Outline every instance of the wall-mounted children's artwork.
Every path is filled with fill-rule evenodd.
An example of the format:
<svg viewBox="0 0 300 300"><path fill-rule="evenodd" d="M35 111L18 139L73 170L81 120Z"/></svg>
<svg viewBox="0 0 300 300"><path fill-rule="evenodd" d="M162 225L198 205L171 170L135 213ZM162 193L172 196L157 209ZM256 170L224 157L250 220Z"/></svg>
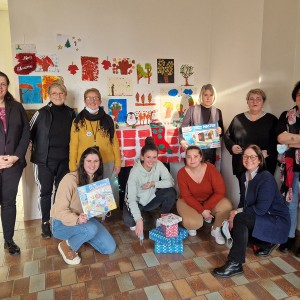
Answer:
<svg viewBox="0 0 300 300"><path fill-rule="evenodd" d="M108 56L107 59L102 61L101 64L104 70L109 70L112 66L111 62L108 60Z"/></svg>
<svg viewBox="0 0 300 300"><path fill-rule="evenodd" d="M148 125L150 124L152 119L152 115L155 111L156 110L151 110L149 111L137 111L135 112L136 120L136 125Z"/></svg>
<svg viewBox="0 0 300 300"><path fill-rule="evenodd" d="M111 115L116 123L120 123L124 122L125 124L127 117L127 100L125 99L109 99L108 102L108 109L109 115Z"/></svg>
<svg viewBox="0 0 300 300"><path fill-rule="evenodd" d="M96 57L91 57L83 56L81 57L82 71L82 80L85 81L97 81L98 79L99 72L98 65L98 58Z"/></svg>
<svg viewBox="0 0 300 300"><path fill-rule="evenodd" d="M68 71L71 73L69 74L75 75L79 69L77 66L78 65L75 65L72 61L72 64L68 66Z"/></svg>
<svg viewBox="0 0 300 300"><path fill-rule="evenodd" d="M192 85L191 82L191 78L190 78L194 73L194 67L192 65L186 64L182 64L180 68L180 73L184 80L183 86L188 86Z"/></svg>
<svg viewBox="0 0 300 300"><path fill-rule="evenodd" d="M21 75L25 75L29 74L35 70L36 68L36 57L34 53L17 53L15 57L18 61L18 63L14 68L14 72L17 74Z"/></svg>
<svg viewBox="0 0 300 300"><path fill-rule="evenodd" d="M137 92L136 91L135 98L135 106L155 106L156 104L154 100L151 92L139 94L141 93Z"/></svg>
<svg viewBox="0 0 300 300"><path fill-rule="evenodd" d="M58 63L58 56L54 54L50 55L41 55L37 54L36 57L36 61L37 63L35 72L59 72Z"/></svg>
<svg viewBox="0 0 300 300"><path fill-rule="evenodd" d="M113 74L115 74L128 75L132 73L135 68L135 60L134 60L127 58L113 58L112 67Z"/></svg>
<svg viewBox="0 0 300 300"><path fill-rule="evenodd" d="M137 83L139 84L141 79L143 78L147 79L147 83L150 84L150 79L152 75L152 65L149 63L145 63L145 67L144 68L141 64L137 64L136 68L137 78Z"/></svg>
<svg viewBox="0 0 300 300"><path fill-rule="evenodd" d="M19 85L20 101L25 104L33 104L42 103L42 77L40 76L19 76Z"/></svg>
<svg viewBox="0 0 300 300"><path fill-rule="evenodd" d="M128 126L132 126L132 128L134 128L137 122L137 118L134 112L128 112L126 120L126 122Z"/></svg>
<svg viewBox="0 0 300 300"><path fill-rule="evenodd" d="M111 96L132 96L133 94L133 92L132 79L128 77L108 77L107 80L108 95Z"/></svg>
<svg viewBox="0 0 300 300"><path fill-rule="evenodd" d="M57 49L58 51L69 52L75 52L75 53L81 50L82 48L82 44L83 42L81 38L74 36L67 35L61 34L57 34Z"/></svg>
<svg viewBox="0 0 300 300"><path fill-rule="evenodd" d="M36 53L36 45L34 44L16 44L15 47L15 52L18 53Z"/></svg>
<svg viewBox="0 0 300 300"><path fill-rule="evenodd" d="M158 83L174 83L174 59L157 59L157 67L158 79Z"/></svg>
<svg viewBox="0 0 300 300"><path fill-rule="evenodd" d="M62 76L56 76L48 75L44 75L42 78L42 87L43 99L44 101L48 99L49 98L48 91L48 87L54 82L58 82L62 84L64 84L64 80Z"/></svg>

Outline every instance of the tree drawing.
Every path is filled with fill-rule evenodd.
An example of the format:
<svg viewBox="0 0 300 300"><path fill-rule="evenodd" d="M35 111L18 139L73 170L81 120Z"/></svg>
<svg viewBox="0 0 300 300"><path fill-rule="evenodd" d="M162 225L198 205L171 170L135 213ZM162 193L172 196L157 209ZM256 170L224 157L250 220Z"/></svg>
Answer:
<svg viewBox="0 0 300 300"><path fill-rule="evenodd" d="M179 118L183 118L184 117L183 104L177 104L176 107L177 113L178 111Z"/></svg>
<svg viewBox="0 0 300 300"><path fill-rule="evenodd" d="M134 65L135 61L133 60L132 60L124 58L124 59L118 61L115 59L114 58L114 62L112 66L113 68L113 73L118 75L120 70L121 75L127 75L132 73L132 70L134 67L133 63Z"/></svg>
<svg viewBox="0 0 300 300"><path fill-rule="evenodd" d="M137 104L138 103L139 103L140 96L138 92L137 92L135 96Z"/></svg>
<svg viewBox="0 0 300 300"><path fill-rule="evenodd" d="M188 100L189 107L190 106L194 106L194 101L192 97L191 96Z"/></svg>
<svg viewBox="0 0 300 300"><path fill-rule="evenodd" d="M21 103L25 102L23 100L23 95L27 93L28 91L33 90L33 86L31 84L27 84L23 83L24 84L19 84L19 88L20 98Z"/></svg>
<svg viewBox="0 0 300 300"><path fill-rule="evenodd" d="M112 116L114 116L114 122L118 122L119 112L121 111L122 107L122 105L121 104L117 102L113 102L111 106L110 107L111 113L112 111Z"/></svg>
<svg viewBox="0 0 300 300"><path fill-rule="evenodd" d="M145 101L145 96L146 95L142 94L141 99L142 104L144 105Z"/></svg>
<svg viewBox="0 0 300 300"><path fill-rule="evenodd" d="M171 114L174 108L174 106L172 102L165 102L163 106L165 109L166 107L165 117L166 119L171 118Z"/></svg>
<svg viewBox="0 0 300 300"><path fill-rule="evenodd" d="M72 47L71 46L69 39L68 38L65 44L65 47L68 48Z"/></svg>
<svg viewBox="0 0 300 300"><path fill-rule="evenodd" d="M180 67L180 73L185 80L185 86L189 86L188 79L194 72L193 71L193 66L186 64L185 64Z"/></svg>
<svg viewBox="0 0 300 300"><path fill-rule="evenodd" d="M173 83L174 81L174 60L172 59L169 60L165 59L158 59L157 62L157 69L158 75L162 76L162 81L161 78L158 78L158 83ZM172 76L172 78L170 78L168 77Z"/></svg>
<svg viewBox="0 0 300 300"><path fill-rule="evenodd" d="M137 74L137 83L139 83L140 79L145 78L149 79L148 80L148 84L150 84L150 79L152 75L152 67L150 63L146 63L145 65L145 69L143 68L141 64L137 64L136 68Z"/></svg>
<svg viewBox="0 0 300 300"><path fill-rule="evenodd" d="M152 99L152 94L150 92L148 95L148 99L149 105L151 103Z"/></svg>

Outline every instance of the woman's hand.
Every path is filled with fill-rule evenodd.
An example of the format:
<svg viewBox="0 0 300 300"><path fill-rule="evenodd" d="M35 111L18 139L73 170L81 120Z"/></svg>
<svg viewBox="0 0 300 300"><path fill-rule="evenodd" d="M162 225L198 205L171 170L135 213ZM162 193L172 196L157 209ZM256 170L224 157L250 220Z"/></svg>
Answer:
<svg viewBox="0 0 300 300"><path fill-rule="evenodd" d="M136 223L136 227L135 232L138 237L143 236L143 219L141 218L137 220Z"/></svg>
<svg viewBox="0 0 300 300"><path fill-rule="evenodd" d="M87 223L89 219L88 218L86 214L82 213L81 213L78 218L78 224L83 224Z"/></svg>
<svg viewBox="0 0 300 300"><path fill-rule="evenodd" d="M230 215L228 221L229 225L229 229L230 231L233 227L233 222L234 218L237 213L237 212L236 210L232 210L230 213Z"/></svg>
<svg viewBox="0 0 300 300"><path fill-rule="evenodd" d="M14 163L18 161L20 159L16 156L4 155L0 155L0 169L3 169L12 167Z"/></svg>
<svg viewBox="0 0 300 300"><path fill-rule="evenodd" d="M220 136L222 133L222 128L221 127L217 127L217 131Z"/></svg>
<svg viewBox="0 0 300 300"><path fill-rule="evenodd" d="M144 190L149 189L152 187L155 187L155 182L153 181L146 183L142 185L142 189Z"/></svg>
<svg viewBox="0 0 300 300"><path fill-rule="evenodd" d="M189 145L185 140L182 140L180 143L181 146L184 151L186 150Z"/></svg>
<svg viewBox="0 0 300 300"><path fill-rule="evenodd" d="M232 152L235 154L241 154L243 150L242 147L241 147L238 145L233 145L232 148Z"/></svg>
<svg viewBox="0 0 300 300"><path fill-rule="evenodd" d="M211 211L209 210L205 210L201 213L204 219L211 219L215 216L211 215Z"/></svg>
<svg viewBox="0 0 300 300"><path fill-rule="evenodd" d="M118 175L120 173L121 167L116 167L115 165L114 170L115 174Z"/></svg>

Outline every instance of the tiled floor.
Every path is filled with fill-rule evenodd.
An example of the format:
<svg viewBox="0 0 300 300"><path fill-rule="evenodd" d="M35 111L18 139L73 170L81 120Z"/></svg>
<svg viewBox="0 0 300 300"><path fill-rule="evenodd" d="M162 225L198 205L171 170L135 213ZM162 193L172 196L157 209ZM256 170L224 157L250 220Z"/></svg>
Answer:
<svg viewBox="0 0 300 300"><path fill-rule="evenodd" d="M221 265L225 261L228 250L225 246L217 245L210 235L210 225L206 224L196 237L190 237L184 241L184 254L168 254L154 255L153 250L153 242L147 238L147 231L142 247L134 233L130 231L122 224L120 211L114 211L111 217L104 221L105 225L113 235L117 243L117 251L112 255L102 255L96 252L88 245L81 247L80 252L82 263L77 266L66 265L57 250L58 240L54 239L44 240L40 238L40 220L22 222L22 206L19 201L19 210L15 236L15 240L22 250L20 257L12 257L4 251L2 238L0 244L0 299L40 299L44 300L59 299L135 299L139 300L148 299L154 300L165 299L207 299L211 300L226 299L300 299L300 259L291 254L281 254L278 250L274 251L270 257L263 259L254 256L251 249L247 249L247 262L244 266L244 275L233 277L229 279L216 279L210 274L213 267Z"/></svg>

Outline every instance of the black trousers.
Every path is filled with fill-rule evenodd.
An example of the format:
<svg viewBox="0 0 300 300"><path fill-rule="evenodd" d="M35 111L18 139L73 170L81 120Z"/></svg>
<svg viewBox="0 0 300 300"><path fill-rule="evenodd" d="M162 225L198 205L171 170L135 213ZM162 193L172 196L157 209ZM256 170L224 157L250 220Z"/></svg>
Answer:
<svg viewBox="0 0 300 300"><path fill-rule="evenodd" d="M55 193L61 180L69 171L68 160L64 160L62 161L51 161L46 164L48 165L37 165L36 167L37 173L35 177L40 191L40 204L42 216L42 222L46 222L50 220L50 213L52 201L51 202L53 190L53 184L55 184ZM55 194L54 198L55 201Z"/></svg>
<svg viewBox="0 0 300 300"><path fill-rule="evenodd" d="M176 199L176 190L172 187L168 188L157 189L156 194L155 192L156 197L151 200L146 206L143 206L139 204L138 205L140 211L151 211L159 207L160 207L160 210L161 214L168 213L170 212L175 203ZM127 205L123 205L123 216L124 222L128 227L132 227L136 225L136 223Z"/></svg>
<svg viewBox="0 0 300 300"><path fill-rule="evenodd" d="M22 174L23 168L17 164L10 168L1 170L0 173L0 187L1 191L0 196L1 214L1 218L3 231L4 240L8 242L12 241L14 235L14 231L16 216L16 197L18 190L18 185Z"/></svg>
<svg viewBox="0 0 300 300"><path fill-rule="evenodd" d="M252 239L252 233L255 223L256 215L252 214L248 214L243 212L237 214L234 218L233 227L231 234L233 241L232 247L228 255L228 260L233 261L237 263L245 263L246 248L250 237L257 246L263 248L271 244L270 243L256 239Z"/></svg>

